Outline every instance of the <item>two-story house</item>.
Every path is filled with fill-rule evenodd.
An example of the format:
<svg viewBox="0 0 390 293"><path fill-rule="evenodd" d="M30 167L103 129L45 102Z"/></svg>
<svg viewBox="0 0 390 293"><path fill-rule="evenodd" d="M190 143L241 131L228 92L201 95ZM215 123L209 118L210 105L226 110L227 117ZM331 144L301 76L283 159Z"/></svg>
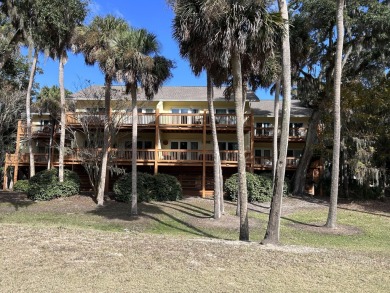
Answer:
<svg viewBox="0 0 390 293"><path fill-rule="evenodd" d="M152 100L147 100L141 90L138 94L138 126L137 159L138 170L142 172L171 174L179 179L186 195L211 195L213 188L213 147L206 95L206 87L162 87ZM65 167L77 171L82 179L82 188L88 189L88 183L83 164L82 152L89 149L98 152L103 142L104 100L104 88L100 86L93 86L72 95L68 101ZM269 172L272 168L272 137L275 130L273 126L274 115L273 104L271 100L260 101L254 92L248 91L245 106L245 146L248 172ZM114 86L112 90L111 115L113 137L110 150L110 164L131 171L131 136L132 130L131 97L124 94L124 87ZM237 155L236 122L234 98L227 100L223 93L224 89L214 88L214 104L219 145L224 179L237 172ZM52 166L58 166L58 153L59 129L58 125L54 126L48 113L33 113L32 118L32 141L36 171ZM296 168L304 146L310 110L300 106L299 100L292 103L287 172L293 172ZM25 125L25 121L20 121L18 126L17 147L15 154L7 154L5 166L15 166L14 181L29 177L29 157ZM109 190L116 178L111 174L107 186Z"/></svg>

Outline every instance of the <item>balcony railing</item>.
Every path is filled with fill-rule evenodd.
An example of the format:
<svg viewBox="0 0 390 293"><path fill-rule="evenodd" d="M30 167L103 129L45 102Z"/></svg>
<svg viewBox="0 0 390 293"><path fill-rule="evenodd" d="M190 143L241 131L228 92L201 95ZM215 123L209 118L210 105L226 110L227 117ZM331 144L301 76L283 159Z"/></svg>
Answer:
<svg viewBox="0 0 390 293"><path fill-rule="evenodd" d="M272 168L272 157L256 156L255 159L255 167ZM298 157L287 157L287 162L286 166L289 168L295 168L298 166L300 158Z"/></svg>
<svg viewBox="0 0 390 293"><path fill-rule="evenodd" d="M204 123L203 114L173 114L163 113L159 115L159 124L163 126L168 126L166 125L172 126L195 125L199 125Z"/></svg>
<svg viewBox="0 0 390 293"><path fill-rule="evenodd" d="M217 127L220 126L233 126L237 125L237 119L236 114L215 114L215 118ZM249 127L250 125L250 114L245 114L244 117L244 125L245 127ZM210 115L207 115L206 123L209 124L211 123Z"/></svg>
<svg viewBox="0 0 390 293"><path fill-rule="evenodd" d="M160 113L158 116L160 126L198 126L205 123L209 125L210 123L210 115L202 113L196 113L176 114L168 113ZM95 113L77 112L75 113L67 113L67 124L73 125L78 124L96 126L103 125L105 118L105 113ZM235 126L237 123L237 119L235 114L215 114L216 123L217 127ZM119 125L132 125L132 114L127 112L125 113L113 112L112 117L113 121ZM157 113L138 113L138 125L154 125L156 121ZM245 114L244 119L244 127L250 127L250 114Z"/></svg>
<svg viewBox="0 0 390 293"><path fill-rule="evenodd" d="M274 133L274 128L272 127L256 127L255 130L255 137L260 138L265 138L270 139L273 137ZM289 131L289 137L291 138L304 139L306 136L307 132L307 128L299 127L301 128L290 128ZM281 130L279 128L278 132L278 136L280 136L280 134Z"/></svg>
<svg viewBox="0 0 390 293"><path fill-rule="evenodd" d="M204 156L206 164L211 164L214 160L213 152L210 150L203 152L203 150L190 150L168 149L157 149L157 162L172 164L176 163L193 164L202 164ZM101 153L101 149L72 149L72 151L65 155L64 159L66 163L80 163L90 160L94 162L100 160ZM120 163L129 163L132 159L132 151L129 149L111 149L109 156L110 160ZM156 153L155 149L137 149L137 163L146 163L151 164L155 163L156 159L155 155ZM220 151L221 161L222 165L236 164L238 161L238 150L224 150ZM272 169L272 157L258 156L254 156L254 168ZM6 159L8 164L15 164L18 160L20 164L29 164L29 153L20 153L19 156L12 154L7 154ZM46 164L49 157L49 153L34 153L34 159L37 164ZM298 166L300 157L287 157L287 168L295 168ZM246 164L250 163L250 152L245 152ZM58 153L53 158L54 164L58 163Z"/></svg>

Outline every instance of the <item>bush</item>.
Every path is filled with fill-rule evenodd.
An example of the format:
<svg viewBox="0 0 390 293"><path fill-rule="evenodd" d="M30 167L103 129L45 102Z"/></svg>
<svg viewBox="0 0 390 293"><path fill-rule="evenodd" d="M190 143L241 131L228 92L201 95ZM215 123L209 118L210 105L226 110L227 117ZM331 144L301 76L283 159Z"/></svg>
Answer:
<svg viewBox="0 0 390 293"><path fill-rule="evenodd" d="M153 176L147 173L137 172L137 187L138 201L140 202L144 201L149 202L152 198L154 181ZM127 173L119 178L115 183L113 188L115 195L115 199L118 201L125 202L127 203L131 201L132 183L132 179L131 177L132 173Z"/></svg>
<svg viewBox="0 0 390 293"><path fill-rule="evenodd" d="M178 199L182 197L182 191L180 183L176 177L165 174L157 174L154 176L147 173L142 173L140 171L137 175L137 187L138 201L140 202L144 201L148 202L151 200L163 201L170 200L174 200ZM131 192L132 188L131 183L131 173L128 173L119 178L115 183L114 186L115 199L118 201L127 202L131 202Z"/></svg>
<svg viewBox="0 0 390 293"><path fill-rule="evenodd" d="M28 197L33 200L50 200L54 198L71 196L79 193L80 180L78 176L75 172L68 170L64 170L64 182L60 183L58 180L58 169L52 169L48 170L45 170L38 173L29 180L29 186Z"/></svg>
<svg viewBox="0 0 390 293"><path fill-rule="evenodd" d="M272 177L268 175L259 175L247 172L246 175L247 180L248 202L263 202L270 201L273 195L272 190ZM224 186L224 190L228 196L231 200L236 201L238 193L238 172L226 180ZM283 194L286 195L288 194L288 183L285 181L284 191Z"/></svg>
<svg viewBox="0 0 390 293"><path fill-rule="evenodd" d="M153 199L159 201L174 201L182 198L182 190L181 185L177 178L173 176L166 174L156 174L154 177L155 182L153 187Z"/></svg>
<svg viewBox="0 0 390 293"><path fill-rule="evenodd" d="M15 190L13 191L23 192L27 193L29 190L29 180L18 180L15 184L13 188Z"/></svg>

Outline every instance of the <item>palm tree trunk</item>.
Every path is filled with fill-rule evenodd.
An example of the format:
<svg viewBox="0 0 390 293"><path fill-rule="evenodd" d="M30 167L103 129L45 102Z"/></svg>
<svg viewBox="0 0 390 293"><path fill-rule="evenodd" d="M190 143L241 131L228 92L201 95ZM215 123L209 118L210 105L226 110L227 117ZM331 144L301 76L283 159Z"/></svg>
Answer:
<svg viewBox="0 0 390 293"><path fill-rule="evenodd" d="M235 50L232 54L231 60L232 64L232 69L235 103L237 122L237 131L238 153L238 175L239 181L238 188L239 192L240 216L240 228L239 239L243 241L249 241L249 232L248 219L247 206L248 198L247 194L246 171L245 146L244 143L244 113L243 102L244 100L242 88L242 79L241 62L239 53Z"/></svg>
<svg viewBox="0 0 390 293"><path fill-rule="evenodd" d="M293 195L303 195L305 192L305 187L307 171L310 163L310 161L313 155L313 148L315 141L316 136L317 138L317 128L319 121L320 117L320 113L317 109L313 110L313 111L310 119L306 137L305 139L306 141L304 150L293 179Z"/></svg>
<svg viewBox="0 0 390 293"><path fill-rule="evenodd" d="M279 155L275 179L275 185L273 189L273 195L271 203L271 207L268 224L265 236L262 242L264 244L269 244L267 243L275 244L279 243L280 231L280 221L285 174L288 144L289 132L290 115L291 101L291 67L290 50L288 20L288 14L287 5L285 0L278 0L279 9L284 20L286 21L285 26L285 32L282 43L283 61L283 109L282 126L279 150Z"/></svg>
<svg viewBox="0 0 390 293"><path fill-rule="evenodd" d="M272 162L272 170L273 186L275 186L276 168L278 157L278 140L279 120L279 110L280 106L279 103L280 87L281 81L279 77L276 83L275 93L274 108L274 122L273 141Z"/></svg>
<svg viewBox="0 0 390 293"><path fill-rule="evenodd" d="M60 106L61 110L60 125L60 134L59 157L59 182L63 182L64 180L64 162L65 140L65 130L66 132L65 126L66 128L65 122L66 124L65 118L66 120L65 111L66 107L65 102L65 98L64 75L65 52L62 52L59 62L59 75L60 97Z"/></svg>
<svg viewBox="0 0 390 293"><path fill-rule="evenodd" d="M110 97L112 78L106 75L105 78L105 109L106 113L104 121L104 135L102 151L102 155L100 173L100 179L97 192L97 204L101 206L104 204L104 195L106 180L108 160L108 154L111 141L110 129L111 117L110 101Z"/></svg>
<svg viewBox="0 0 390 293"><path fill-rule="evenodd" d="M50 136L49 143L48 160L47 169L49 170L51 168L52 164L52 157L53 151L52 153L53 143L55 133L56 119L52 118L51 123Z"/></svg>
<svg viewBox="0 0 390 293"><path fill-rule="evenodd" d="M215 120L214 108L213 101L213 95L212 93L213 89L212 80L209 74L207 72L207 97L210 119L213 143L213 147L214 163L213 167L214 173L214 219L219 219L221 216L221 189L220 174L220 170L219 170L221 162L220 163L219 148L217 134Z"/></svg>
<svg viewBox="0 0 390 293"><path fill-rule="evenodd" d="M132 83L131 86L132 110L132 182L131 211L131 215L134 216L138 214L137 199L137 153L138 121L137 98L137 88L135 83Z"/></svg>
<svg viewBox="0 0 390 293"><path fill-rule="evenodd" d="M340 102L341 93L340 90L341 86L342 64L342 57L344 37L344 29L343 16L344 0L337 0L337 45L335 63L334 86L334 135L332 167L332 178L329 211L326 226L327 228L336 228L337 214L338 187L339 183L339 172L341 127Z"/></svg>
<svg viewBox="0 0 390 293"><path fill-rule="evenodd" d="M224 198L223 179L223 174L222 172L221 159L219 151L217 155L218 165L218 175L220 179L219 178L220 184L220 210L222 215L225 214ZM219 150L219 147L218 148Z"/></svg>
<svg viewBox="0 0 390 293"><path fill-rule="evenodd" d="M36 71L36 68L38 60L38 51L36 48L35 50L30 71L29 83L28 85L26 99L26 125L27 129L28 145L29 150L30 166L30 178L34 176L35 174L35 166L34 155L32 145L32 139L31 118L31 94L35 75Z"/></svg>

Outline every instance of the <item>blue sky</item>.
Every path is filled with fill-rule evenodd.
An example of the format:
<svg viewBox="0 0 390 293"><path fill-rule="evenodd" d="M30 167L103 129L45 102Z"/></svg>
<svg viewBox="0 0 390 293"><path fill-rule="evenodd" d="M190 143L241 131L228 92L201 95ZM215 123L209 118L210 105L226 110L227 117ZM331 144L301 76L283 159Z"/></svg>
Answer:
<svg viewBox="0 0 390 293"><path fill-rule="evenodd" d="M160 54L174 61L177 67L173 70L173 77L164 84L168 86L206 86L206 79L204 74L199 77L195 77L192 73L188 61L181 58L179 54L179 50L177 42L172 37L172 30L171 26L173 17L173 13L171 9L164 0L93 0L89 7L90 11L86 20L87 24L94 16L98 15L102 16L110 14L126 19L130 25L136 28L145 28L150 32L155 34L160 44ZM86 66L82 55L75 55L69 52L69 59L65 67L65 87L69 90L73 92L77 91L85 87L87 83L103 85L105 79L97 66ZM43 69L44 73L36 76L36 80L41 87L46 86L58 85L58 62L41 56L39 66ZM261 99L270 99L268 91L261 90L256 92Z"/></svg>

